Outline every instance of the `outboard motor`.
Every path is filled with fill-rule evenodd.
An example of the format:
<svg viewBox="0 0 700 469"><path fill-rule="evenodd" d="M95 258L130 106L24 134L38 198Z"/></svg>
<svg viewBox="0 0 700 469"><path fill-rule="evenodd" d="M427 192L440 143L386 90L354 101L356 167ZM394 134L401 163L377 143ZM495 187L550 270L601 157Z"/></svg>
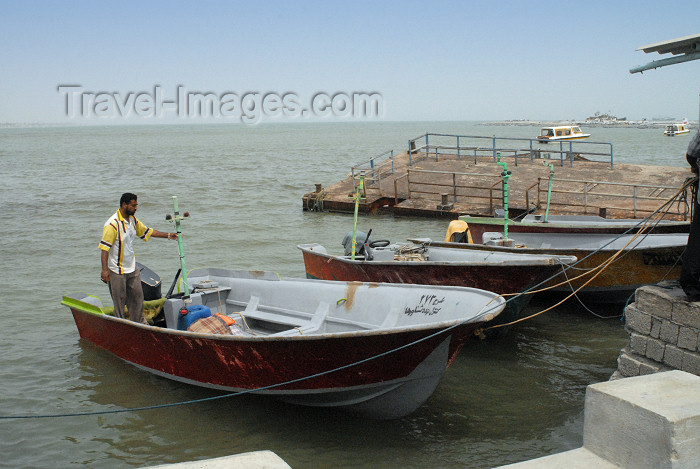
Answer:
<svg viewBox="0 0 700 469"><path fill-rule="evenodd" d="M356 233L356 247L355 254L358 256L365 256L365 245L369 245L371 241L369 237L371 231L367 233L357 230ZM343 239L342 244L344 248L344 255L349 257L352 253L352 230L345 235Z"/></svg>
<svg viewBox="0 0 700 469"><path fill-rule="evenodd" d="M147 267L137 262L136 266L140 273L142 289L144 298L144 301L148 301L160 299L162 296L161 286L162 287L160 276Z"/></svg>

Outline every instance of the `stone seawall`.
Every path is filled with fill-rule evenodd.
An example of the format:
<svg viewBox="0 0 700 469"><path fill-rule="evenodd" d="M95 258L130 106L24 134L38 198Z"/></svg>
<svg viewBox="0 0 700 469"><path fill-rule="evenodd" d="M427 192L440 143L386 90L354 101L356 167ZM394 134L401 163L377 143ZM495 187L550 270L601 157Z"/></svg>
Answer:
<svg viewBox="0 0 700 469"><path fill-rule="evenodd" d="M665 282L657 285L641 287L636 291L635 302L625 308L626 328L630 336L629 343L621 352L618 358L618 369L610 378L615 379L649 374L676 369L700 376L700 302L690 303L685 300L685 295L676 282Z"/></svg>

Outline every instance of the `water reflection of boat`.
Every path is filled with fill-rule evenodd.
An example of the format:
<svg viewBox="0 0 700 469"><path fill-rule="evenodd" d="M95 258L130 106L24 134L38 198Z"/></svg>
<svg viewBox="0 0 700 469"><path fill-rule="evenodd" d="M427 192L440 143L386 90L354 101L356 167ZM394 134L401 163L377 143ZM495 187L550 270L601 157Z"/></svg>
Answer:
<svg viewBox="0 0 700 469"><path fill-rule="evenodd" d="M226 391L247 391L275 396L285 401L303 405L342 408L377 418L401 418L421 406L434 391L446 370L475 329L501 312L506 300L493 293L473 288L331 282L301 279L281 279L274 273L233 271L221 269L199 269L191 272L188 279L192 311L181 314L185 304L182 294L163 299L164 327L136 323L105 314L100 299L84 294L65 296L62 303L70 308L81 337L146 371L181 382ZM182 318L205 310L225 316L205 315L190 327L200 331L183 330Z"/></svg>
<svg viewBox="0 0 700 469"><path fill-rule="evenodd" d="M664 135L669 136L674 136L689 133L688 122L686 118L682 123L675 123L667 126L665 132L664 130Z"/></svg>
<svg viewBox="0 0 700 469"><path fill-rule="evenodd" d="M561 271L563 266L575 262L577 258L570 256L538 255L519 253L501 253L482 251L474 251L409 243L399 243L378 247L362 246L359 255L353 259L348 251L343 256L329 254L325 247L315 243L298 245L303 254L306 274L308 278L351 281L463 286L485 289L501 294L518 294ZM509 301L502 313L490 322L488 326L508 323L520 317L520 313L527 305L532 295L520 295ZM502 335L508 328L491 329L491 335Z"/></svg>
<svg viewBox="0 0 700 469"><path fill-rule="evenodd" d="M584 139L590 137L590 134L587 134L582 131L579 126L553 126L551 127L543 127L537 139L541 143L546 143L554 141L563 141Z"/></svg>

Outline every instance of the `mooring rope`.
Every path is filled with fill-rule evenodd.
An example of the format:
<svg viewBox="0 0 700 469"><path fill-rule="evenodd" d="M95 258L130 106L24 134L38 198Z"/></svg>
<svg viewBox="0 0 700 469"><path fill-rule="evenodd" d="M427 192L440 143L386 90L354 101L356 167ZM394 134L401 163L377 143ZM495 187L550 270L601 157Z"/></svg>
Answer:
<svg viewBox="0 0 700 469"><path fill-rule="evenodd" d="M689 178L673 196L648 216L635 225L611 240L607 243L566 268L562 264L562 270L567 280L537 291L538 287L557 277L559 273L554 274L536 285L522 292L515 294L504 294L503 296L514 295L506 301L510 301L521 295L541 292L564 285L569 284L573 291L562 300L551 306L531 315L507 323L490 326L479 330L476 334L482 334L488 330L512 325L533 318L551 310L560 305L576 294L605 270L609 265L620 257L629 254L624 250L642 234L645 238L649 233L643 234L658 224L669 211L661 212L666 208L671 207L676 199L685 193L686 189L697 182L698 178ZM639 228L633 237L623 247L597 266L578 276L570 279L565 275L566 271L597 253L615 241L628 234L639 226ZM571 285L571 281L590 275L593 271L597 273L576 289ZM671 272L675 264L665 274L664 278ZM661 217L653 218L660 213Z"/></svg>

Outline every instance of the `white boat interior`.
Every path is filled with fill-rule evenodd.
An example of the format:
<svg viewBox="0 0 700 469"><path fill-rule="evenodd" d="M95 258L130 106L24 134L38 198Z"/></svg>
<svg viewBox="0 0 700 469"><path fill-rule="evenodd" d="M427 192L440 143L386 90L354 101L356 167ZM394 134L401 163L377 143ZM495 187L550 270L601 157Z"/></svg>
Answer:
<svg viewBox="0 0 700 469"><path fill-rule="evenodd" d="M533 249L546 249L568 251L580 250L589 251L595 250L610 251L617 251L621 249L645 249L683 246L687 244L688 235L683 233L655 234L644 234L637 236L633 234L596 234L586 233L582 234L574 233L524 233L518 232L509 237L515 245ZM503 232L484 232L483 237L484 244L496 243L504 237Z"/></svg>
<svg viewBox="0 0 700 469"><path fill-rule="evenodd" d="M561 256L540 254L515 253L492 251L466 250L462 249L433 246L426 244L418 244L422 239L413 239L411 243L397 243L384 247L369 248L371 259L367 259L363 256L355 258L359 262L386 263L412 262L419 261L437 264L499 265L538 265L569 264L577 261L575 256ZM326 247L316 243L298 245L299 249L327 255ZM346 260L352 260L350 255L343 256L332 256ZM426 237L425 242L430 243L430 239Z"/></svg>
<svg viewBox="0 0 700 469"><path fill-rule="evenodd" d="M243 334L273 336L299 336L356 333L404 329L418 329L448 326L460 322L482 321L496 316L505 306L504 300L493 293L475 288L346 282L281 278L274 273L239 271L209 268L192 271L187 279L192 288L188 305L203 304L214 314L219 312L232 318L243 328ZM183 299L171 298L164 303L164 310L167 328L177 329L179 310L186 305ZM413 314L433 306L426 303L428 297L439 299L440 306L429 314Z"/></svg>
<svg viewBox="0 0 700 469"><path fill-rule="evenodd" d="M650 226L672 224L682 224L686 222L671 220L655 220L645 222L645 219L618 219L606 218L594 215L549 215L545 221L545 216L540 214L528 214L519 221L523 223L547 223L552 225L563 224L567 225L606 226L633 226L647 222Z"/></svg>

